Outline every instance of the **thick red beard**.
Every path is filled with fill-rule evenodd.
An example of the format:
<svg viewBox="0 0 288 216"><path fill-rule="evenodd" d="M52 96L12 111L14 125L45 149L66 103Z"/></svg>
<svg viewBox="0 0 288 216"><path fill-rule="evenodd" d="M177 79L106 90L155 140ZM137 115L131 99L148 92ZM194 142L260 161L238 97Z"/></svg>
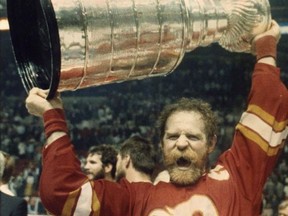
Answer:
<svg viewBox="0 0 288 216"><path fill-rule="evenodd" d="M170 152L171 153L164 152L164 163L168 172L169 172L170 177L170 181L178 185L183 185L183 186L192 184L196 183L203 174L203 173L205 169L205 161L207 157L207 154L205 154L199 158L199 154L198 156L194 151L188 150L181 152L175 149ZM188 161L190 161L190 166L185 169L180 169L178 163L177 165L177 160L181 157Z"/></svg>

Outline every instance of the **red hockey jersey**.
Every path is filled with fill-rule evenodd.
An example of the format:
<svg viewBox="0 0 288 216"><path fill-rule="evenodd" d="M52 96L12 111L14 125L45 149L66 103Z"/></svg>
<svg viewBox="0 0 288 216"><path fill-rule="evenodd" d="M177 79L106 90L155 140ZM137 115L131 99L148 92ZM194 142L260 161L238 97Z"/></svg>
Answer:
<svg viewBox="0 0 288 216"><path fill-rule="evenodd" d="M130 183L123 179L120 183L109 182L104 180L88 181L87 177L81 172L80 163L74 153L70 138L65 136L57 140L46 148L43 152L43 170L40 185L40 196L47 210L56 215L76 215L83 216L87 215L114 216L194 216L200 215L209 216L254 216L259 215L263 187L267 178L273 170L288 133L287 123L288 119L288 94L287 89L280 80L280 72L278 68L258 62L255 67L252 79L252 85L248 100L248 106L237 125L231 148L221 155L215 167L210 172L205 174L196 184L189 186L177 186L170 183L159 182L156 186L148 183ZM47 121L60 117L54 109L45 113Z"/></svg>

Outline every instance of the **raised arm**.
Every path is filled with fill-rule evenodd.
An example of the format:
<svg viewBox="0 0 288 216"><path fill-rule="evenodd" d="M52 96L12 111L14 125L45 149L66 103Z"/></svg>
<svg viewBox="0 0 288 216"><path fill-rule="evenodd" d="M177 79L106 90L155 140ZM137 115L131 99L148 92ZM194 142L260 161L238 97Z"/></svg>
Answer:
<svg viewBox="0 0 288 216"><path fill-rule="evenodd" d="M278 24L273 20L272 20L270 28L265 32L258 35L253 39L252 44L252 48L251 52L255 55L256 55L256 59L257 63L263 63L268 64L274 66L276 66L277 51L277 45L279 41L281 35L280 34L280 29Z"/></svg>
<svg viewBox="0 0 288 216"><path fill-rule="evenodd" d="M260 207L263 187L267 178L271 173L283 148L288 132L287 124L288 120L288 92L286 87L282 82L280 78L280 69L276 67L276 50L278 41L280 37L279 25L273 21L269 30L262 34L257 36L253 41L254 52L256 55L256 63L252 77L252 84L248 99L248 105L247 110L243 113L237 126L233 142L231 149L221 156L220 160L229 168L239 190L238 193L254 204L257 211Z"/></svg>
<svg viewBox="0 0 288 216"><path fill-rule="evenodd" d="M45 134L47 138L47 142L43 151L43 167L40 180L40 197L46 209L54 215L79 215L83 216L94 215L115 215L120 216L125 215L129 216L129 208L130 202L127 202L130 198L125 186L122 187L115 183L102 180L94 181L89 181L86 175L83 174L80 167L80 162L74 153L74 149L69 136L62 104L59 93L53 100L46 101L47 91L37 88L33 88L30 92L26 100L26 106L29 113L42 118L44 124Z"/></svg>
<svg viewBox="0 0 288 216"><path fill-rule="evenodd" d="M47 115L47 111L50 111L50 115L54 113L55 116L59 115L59 117L58 122L50 122L45 124L45 133L47 129L46 137L47 139L46 147L47 147L56 140L66 135L68 131L67 128L66 124L64 120L64 114L62 101L59 93L51 100L50 101L46 100L47 94L48 96L48 91L37 88L32 88L34 89L31 89L28 96L26 100L26 107L29 113L33 115L37 116L44 119ZM62 120L62 127L57 126L57 124L61 123ZM45 112L45 117L44 115Z"/></svg>
<svg viewBox="0 0 288 216"><path fill-rule="evenodd" d="M43 167L40 179L40 197L46 209L50 212L56 215L69 215L77 203L75 197L76 196L80 196L84 186L86 190L88 190L86 199L90 199L90 205L92 200L92 188L86 176L81 172L80 163L76 156L68 134L68 129L66 124L62 102L58 93L52 100L46 100L47 95L47 91L38 88L34 88L30 91L26 101L26 107L29 113L42 118L47 142L43 151ZM84 216L86 212L90 212L92 207L86 205L82 205L82 209L77 211L82 212Z"/></svg>

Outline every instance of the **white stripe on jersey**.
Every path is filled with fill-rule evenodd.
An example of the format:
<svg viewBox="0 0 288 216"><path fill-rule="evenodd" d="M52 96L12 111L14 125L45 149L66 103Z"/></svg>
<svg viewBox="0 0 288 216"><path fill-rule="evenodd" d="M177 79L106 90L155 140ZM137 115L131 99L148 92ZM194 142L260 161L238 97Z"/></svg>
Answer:
<svg viewBox="0 0 288 216"><path fill-rule="evenodd" d="M77 216L87 216L91 213L92 195L92 188L90 182L88 182L83 185L82 185L81 189L81 193L78 200L77 205L75 209L74 215Z"/></svg>
<svg viewBox="0 0 288 216"><path fill-rule="evenodd" d="M251 113L244 112L241 117L240 122L243 125L258 133L262 138L268 142L271 147L275 147L281 144L282 141L287 137L288 133L288 129L287 125L286 127L283 131L279 132L274 132L272 127L262 120L262 119L255 115Z"/></svg>

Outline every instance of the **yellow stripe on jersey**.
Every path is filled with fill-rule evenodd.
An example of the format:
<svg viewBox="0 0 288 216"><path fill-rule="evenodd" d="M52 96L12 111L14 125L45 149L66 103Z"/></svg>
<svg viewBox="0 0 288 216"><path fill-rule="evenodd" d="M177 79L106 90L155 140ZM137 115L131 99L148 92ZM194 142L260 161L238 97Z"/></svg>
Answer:
<svg viewBox="0 0 288 216"><path fill-rule="evenodd" d="M78 189L70 193L63 208L62 213L61 215L65 216L67 215L84 216L88 216L93 212L92 216L98 216L100 212L100 204L96 194L93 190L92 186L94 185L89 181L84 184ZM73 213L74 206L75 208L74 212Z"/></svg>
<svg viewBox="0 0 288 216"><path fill-rule="evenodd" d="M287 138L288 132L288 128L287 126L288 120L277 122L273 116L266 112L258 106L254 105L249 105L248 111L243 113L241 117L240 121L236 128L246 137L251 140L258 144L269 156L276 155L281 147L283 146L283 140Z"/></svg>
<svg viewBox="0 0 288 216"><path fill-rule="evenodd" d="M286 127L288 123L288 119L284 121L279 122L275 121L275 120L274 116L270 114L265 111L260 107L256 105L249 105L247 111L247 112L252 113L254 113L258 115L261 119L267 123L272 126L273 125L274 132L275 131L281 131Z"/></svg>
<svg viewBox="0 0 288 216"><path fill-rule="evenodd" d="M96 193L94 189L93 191L92 198L92 207L91 207L93 212L93 216L99 216L100 214L100 203ZM92 188L94 188L94 182L91 182Z"/></svg>
<svg viewBox="0 0 288 216"><path fill-rule="evenodd" d="M280 128L279 127L280 124L277 122L274 123L273 126L275 125L282 131L276 132L275 133L272 127L272 126L263 121L262 119L252 113L250 113L244 112L241 117L240 122L240 124L250 129L258 134L272 147L276 147L281 144L283 140L287 137L288 132L288 128L286 128L286 125L282 124L282 128Z"/></svg>
<svg viewBox="0 0 288 216"><path fill-rule="evenodd" d="M91 185L89 181L87 182L81 186L81 190L80 195L78 199L74 213L75 216L89 216L92 210L92 198L93 190Z"/></svg>
<svg viewBox="0 0 288 216"><path fill-rule="evenodd" d="M262 138L262 137L255 132L244 126L240 124L238 124L236 128L238 130L246 137L251 140L258 144L263 151L266 152L267 155L270 156L276 155L281 147L282 147L282 145L276 146L278 147L273 147L269 146L269 143L263 139Z"/></svg>
<svg viewBox="0 0 288 216"><path fill-rule="evenodd" d="M60 215L67 216L71 216L72 214L72 210L73 210L78 197L81 190L81 188L78 189L68 194L70 195L68 196L62 211L62 214Z"/></svg>

